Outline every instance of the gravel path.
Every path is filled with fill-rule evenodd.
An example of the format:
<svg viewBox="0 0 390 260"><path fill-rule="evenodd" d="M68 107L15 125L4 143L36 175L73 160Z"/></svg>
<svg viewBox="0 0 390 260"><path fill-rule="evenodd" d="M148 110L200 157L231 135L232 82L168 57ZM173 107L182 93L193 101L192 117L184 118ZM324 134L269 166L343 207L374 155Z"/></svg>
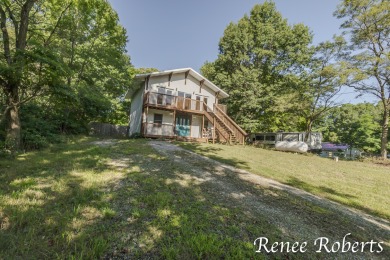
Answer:
<svg viewBox="0 0 390 260"><path fill-rule="evenodd" d="M390 223L386 220L371 216L358 210L350 208L287 185L224 164L184 149L168 142L160 141L150 141L149 144L162 155L168 158L179 167L187 169L186 174L178 175L176 180L171 180L178 182L190 179L194 183L207 183L211 188L207 191L214 199L226 201L232 205L239 205L246 210L242 214L252 214L264 217L272 224L277 226L283 233L284 237L298 241L313 241L319 237L326 237L333 241L340 241L348 232L352 241L383 241L388 246L390 242ZM342 258L356 259L361 258L374 258L389 259L390 252L387 247L381 254L342 254ZM331 258L338 256L333 254Z"/></svg>

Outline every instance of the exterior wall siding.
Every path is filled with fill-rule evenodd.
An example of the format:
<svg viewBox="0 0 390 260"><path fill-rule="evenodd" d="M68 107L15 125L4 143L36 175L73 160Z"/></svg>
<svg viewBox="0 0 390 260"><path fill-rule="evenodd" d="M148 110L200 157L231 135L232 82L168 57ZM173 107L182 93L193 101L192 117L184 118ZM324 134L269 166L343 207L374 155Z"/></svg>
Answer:
<svg viewBox="0 0 390 260"><path fill-rule="evenodd" d="M186 94L190 94L192 100L204 101L207 97L207 104L209 108L213 109L213 106L216 102L216 92L204 84L201 88L199 80L198 80L188 73L187 79L185 79L185 72L180 73L173 73L169 83L169 75L153 76L142 82L142 86L133 96L130 112L129 135L140 133L143 125L143 134L150 136L175 136L175 124L173 116L173 111L169 111L157 109L145 109L142 115L143 101L143 97L146 92L153 92L158 93L161 87L171 91L170 93L174 96L179 96L179 92L183 92ZM194 138L202 138L202 127L203 115L191 114L191 128L189 133L189 137ZM154 124L154 114L162 114L162 124ZM157 103L157 94L153 95L149 95L149 101L153 104ZM200 103L193 102L190 106L194 105L190 110L200 110L195 106ZM165 103L166 96L164 96L162 103ZM211 127L210 122L207 127Z"/></svg>
<svg viewBox="0 0 390 260"><path fill-rule="evenodd" d="M168 124L173 125L173 112L161 110L153 109L149 109L149 112L147 116L147 123L153 123L154 121L154 114L162 114L163 116L163 124Z"/></svg>
<svg viewBox="0 0 390 260"><path fill-rule="evenodd" d="M157 92L159 87L163 87L173 91L173 95L178 95L178 92L184 92L191 95L191 99L196 99L196 96L201 96L201 102L205 96L208 100L208 105L211 109L216 101L215 96L215 92L210 89L210 88L206 86L202 86L202 89L200 89L200 82L188 74L187 81L185 81L185 73L172 74L171 81L169 87L168 84L169 76L165 75L153 77L150 78L147 88L147 91Z"/></svg>
<svg viewBox="0 0 390 260"><path fill-rule="evenodd" d="M138 135L141 131L141 127L143 99L144 89L140 88L135 94L131 102L130 114L129 123L129 136L138 133Z"/></svg>
<svg viewBox="0 0 390 260"><path fill-rule="evenodd" d="M147 135L158 136L174 136L174 127L173 116L173 112L166 111L153 109L149 109L148 114L146 117L146 128L145 130ZM158 126L154 124L154 114L162 114L162 124Z"/></svg>

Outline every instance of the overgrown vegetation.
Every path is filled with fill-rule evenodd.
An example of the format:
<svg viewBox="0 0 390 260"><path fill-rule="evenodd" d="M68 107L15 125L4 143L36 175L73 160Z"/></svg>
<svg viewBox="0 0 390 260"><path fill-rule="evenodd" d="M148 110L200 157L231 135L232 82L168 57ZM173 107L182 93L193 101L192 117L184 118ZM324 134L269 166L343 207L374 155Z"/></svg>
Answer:
<svg viewBox="0 0 390 260"><path fill-rule="evenodd" d="M123 98L130 84L134 72L125 49L127 38L125 29L120 25L118 16L107 1L99 0L43 1L28 0L19 1L2 0L0 7L0 16L2 29L0 55L0 99L1 125L4 130L0 132L1 145L12 152L22 149L34 149L44 147L62 134L85 133L88 122L93 121L120 123L126 123L129 104Z"/></svg>

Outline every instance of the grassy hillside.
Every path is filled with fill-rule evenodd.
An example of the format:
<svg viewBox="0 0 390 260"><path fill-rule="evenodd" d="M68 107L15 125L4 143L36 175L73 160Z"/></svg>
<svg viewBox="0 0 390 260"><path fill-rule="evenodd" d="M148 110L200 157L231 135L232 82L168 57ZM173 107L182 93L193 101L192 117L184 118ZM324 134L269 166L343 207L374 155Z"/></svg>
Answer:
<svg viewBox="0 0 390 260"><path fill-rule="evenodd" d="M217 160L281 182L296 187L300 188L312 193L364 211L390 220L390 165L380 165L369 162L343 161L336 162L329 159L323 158L310 154L304 155L263 149L250 146L234 146L203 144L179 143L183 147L189 149L195 152Z"/></svg>
<svg viewBox="0 0 390 260"><path fill-rule="evenodd" d="M311 247L306 254L275 253L271 255L264 253L255 253L253 242L258 236L265 236L271 241L309 241L318 236L328 236L333 241L341 239L346 233L353 233L349 241L368 241L372 239L389 243L387 232L365 222L357 222L337 212L282 191L257 186L239 179L234 172L219 169L208 161L195 160L187 151L169 152L169 156L152 148L146 140L102 140L90 138L78 138L66 144L58 144L44 151L22 154L13 159L0 159L0 259L95 259L99 258L128 259L219 259L224 258L241 259L248 258L309 259L320 257ZM199 152L212 154L221 160L248 169L253 162L245 162L254 154L285 157L274 167L269 167L268 175L274 174L282 169L298 171L288 165L287 161L302 157L307 163L309 158L290 154L282 154L246 147L215 146L190 146ZM320 258L329 259L345 256L322 253ZM378 257L365 251L360 257ZM388 246L380 257L390 251ZM316 163L331 163L324 160ZM384 187L386 179L379 186ZM317 168L312 166L315 174Z"/></svg>
<svg viewBox="0 0 390 260"><path fill-rule="evenodd" d="M89 138L82 138L66 144L56 145L45 151L22 154L14 160L0 158L0 259L96 259L101 257L126 258L147 258L190 259L221 256L239 258L254 256L253 239L266 231L269 238L275 240L280 232L275 226L269 224L263 217L240 215L240 208L228 206L214 201L213 196L206 200L201 200L202 192L199 187L182 186L186 181L168 183L176 174L187 171L169 162L149 146L145 140L116 140L112 143Z"/></svg>

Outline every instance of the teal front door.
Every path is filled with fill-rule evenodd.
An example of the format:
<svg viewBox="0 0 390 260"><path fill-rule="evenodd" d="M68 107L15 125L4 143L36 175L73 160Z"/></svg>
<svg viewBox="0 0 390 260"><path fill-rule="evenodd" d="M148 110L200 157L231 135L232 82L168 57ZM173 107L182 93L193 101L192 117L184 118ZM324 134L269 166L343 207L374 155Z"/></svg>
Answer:
<svg viewBox="0 0 390 260"><path fill-rule="evenodd" d="M190 136L190 132L191 128L190 129L191 123L191 116L185 115L177 115L176 120L176 124L175 128L177 136L181 136L185 137Z"/></svg>

